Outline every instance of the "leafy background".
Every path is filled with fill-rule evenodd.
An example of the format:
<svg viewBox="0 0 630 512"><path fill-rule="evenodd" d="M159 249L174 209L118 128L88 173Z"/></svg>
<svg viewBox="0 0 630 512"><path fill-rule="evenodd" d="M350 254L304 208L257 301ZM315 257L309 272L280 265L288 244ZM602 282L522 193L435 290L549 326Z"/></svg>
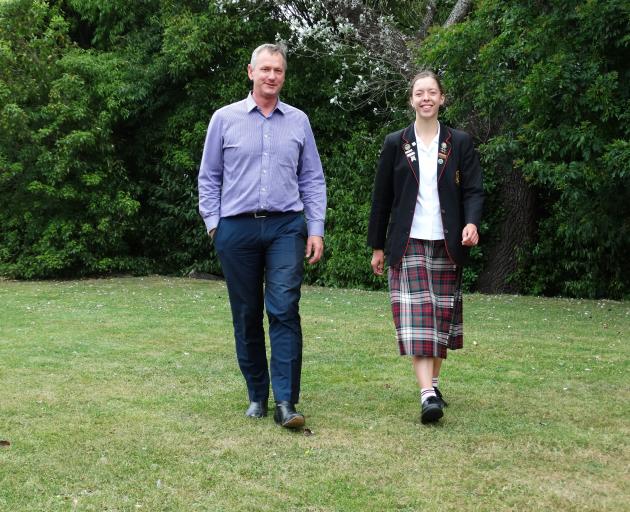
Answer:
<svg viewBox="0 0 630 512"><path fill-rule="evenodd" d="M404 82L391 81L391 70L376 78L375 55L350 40L347 29L330 19L327 2L309 2L310 32L294 24L301 2L191 1L3 0L0 9L0 276L24 279L128 273L186 274L192 270L221 273L197 212L196 178L206 127L214 109L245 97L249 86L245 71L252 47L279 39L290 43L289 68L282 99L309 113L325 169L329 193L325 261L307 271L307 282L324 285L375 288L384 286L371 275L365 238L375 164L384 134L408 123ZM474 134L484 167L487 204L482 231L482 243L465 275L468 289L571 296L625 298L630 295L630 141L630 72L628 68L630 7L624 1L511 1L479 0L464 20L447 27L443 21L454 2L425 2L439 13L425 37L401 56L410 72L426 66L440 71L449 98L442 119ZM380 13L378 29L395 27L401 35L414 30L414 2L354 2L358 7Z"/></svg>

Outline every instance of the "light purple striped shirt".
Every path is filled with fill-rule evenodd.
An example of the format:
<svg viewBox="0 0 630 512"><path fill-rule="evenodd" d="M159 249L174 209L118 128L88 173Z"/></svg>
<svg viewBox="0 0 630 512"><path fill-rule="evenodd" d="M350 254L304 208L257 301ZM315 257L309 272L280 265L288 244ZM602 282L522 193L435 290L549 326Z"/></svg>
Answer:
<svg viewBox="0 0 630 512"><path fill-rule="evenodd" d="M279 101L269 117L263 116L250 93L246 99L223 107L213 114L207 132L198 178L199 200L199 210L208 232L217 226L220 218L254 211L304 211L309 235L323 236L326 205L326 186L321 162L307 115L298 109Z"/></svg>

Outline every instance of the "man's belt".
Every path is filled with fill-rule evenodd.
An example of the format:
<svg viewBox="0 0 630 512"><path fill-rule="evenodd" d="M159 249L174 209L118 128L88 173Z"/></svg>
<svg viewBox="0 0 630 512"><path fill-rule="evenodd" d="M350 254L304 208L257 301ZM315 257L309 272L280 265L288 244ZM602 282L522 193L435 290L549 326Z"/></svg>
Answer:
<svg viewBox="0 0 630 512"><path fill-rule="evenodd" d="M292 214L299 213L297 212L289 211L283 212L285 211L274 211L260 210L255 212L247 212L238 214L231 216L234 218L248 217L249 218L262 218Z"/></svg>

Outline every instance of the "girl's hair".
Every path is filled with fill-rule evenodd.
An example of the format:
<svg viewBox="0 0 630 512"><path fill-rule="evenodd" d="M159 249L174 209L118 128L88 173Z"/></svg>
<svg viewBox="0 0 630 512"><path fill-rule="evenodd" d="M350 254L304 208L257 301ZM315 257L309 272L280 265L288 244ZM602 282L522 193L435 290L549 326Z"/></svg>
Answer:
<svg viewBox="0 0 630 512"><path fill-rule="evenodd" d="M431 78L435 80L438 86L439 92L444 96L444 90L442 86L441 82L437 74L430 70L423 70L419 72L411 79L409 89L409 97L413 97L413 89L415 84L417 80L424 78Z"/></svg>

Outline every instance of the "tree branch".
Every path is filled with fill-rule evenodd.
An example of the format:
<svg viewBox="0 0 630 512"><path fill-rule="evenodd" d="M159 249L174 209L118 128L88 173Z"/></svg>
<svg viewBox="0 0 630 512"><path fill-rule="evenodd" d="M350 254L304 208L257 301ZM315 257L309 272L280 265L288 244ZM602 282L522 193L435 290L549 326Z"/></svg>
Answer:
<svg viewBox="0 0 630 512"><path fill-rule="evenodd" d="M436 8L437 0L428 0L426 7L426 13L419 31L418 32L418 40L420 41L426 38L429 29L433 22L434 17L436 12Z"/></svg>
<svg viewBox="0 0 630 512"><path fill-rule="evenodd" d="M444 27L448 27L457 23L461 21L468 13L470 9L472 4L472 0L458 0L456 4L453 8L448 18L444 24Z"/></svg>
<svg viewBox="0 0 630 512"><path fill-rule="evenodd" d="M293 27L294 48L301 53L315 58L321 53L333 53L343 61L345 68L337 82L339 94L330 100L342 106L341 101L355 108L360 106L386 104L397 95L391 91L403 91L414 70L414 48L419 47L436 21L438 0L427 0L408 3L409 11L404 14L402 24L382 6L387 2L364 0L320 0L310 2L306 0L263 0L274 5L278 16ZM463 19L471 8L472 0L457 0L444 26L449 26ZM310 38L319 41L319 45L302 44Z"/></svg>

